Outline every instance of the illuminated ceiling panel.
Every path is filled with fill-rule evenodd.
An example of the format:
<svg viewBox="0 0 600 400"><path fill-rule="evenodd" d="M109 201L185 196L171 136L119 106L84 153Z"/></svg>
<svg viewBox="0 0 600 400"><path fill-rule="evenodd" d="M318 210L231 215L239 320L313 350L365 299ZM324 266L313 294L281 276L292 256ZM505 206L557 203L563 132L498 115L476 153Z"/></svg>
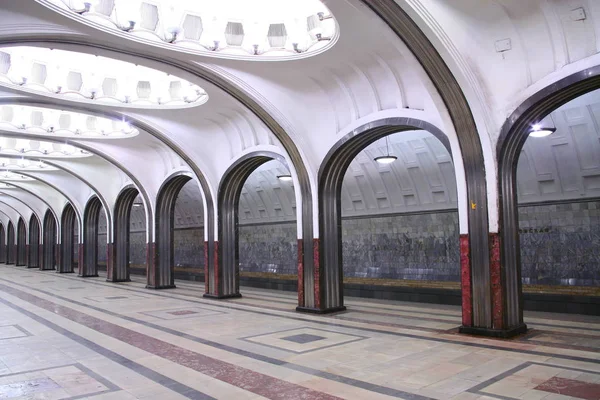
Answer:
<svg viewBox="0 0 600 400"><path fill-rule="evenodd" d="M296 58L317 54L332 46L338 38L338 28L330 12L320 0L98 0L37 0L50 8L97 27L142 41L191 52L195 52L218 57L260 60Z"/></svg>
<svg viewBox="0 0 600 400"><path fill-rule="evenodd" d="M67 144L17 138L16 138L0 137L0 155L4 155L28 157L51 158L79 158L92 156L92 154L88 152Z"/></svg>
<svg viewBox="0 0 600 400"><path fill-rule="evenodd" d="M60 137L90 139L109 139L130 138L135 136L140 132L122 120L114 120L87 114L56 109L8 104L0 106L0 129L24 133L41 134L51 137Z"/></svg>
<svg viewBox="0 0 600 400"><path fill-rule="evenodd" d="M0 157L0 169L15 171L55 171L59 169L38 160L31 160L24 158L6 158Z"/></svg>
<svg viewBox="0 0 600 400"><path fill-rule="evenodd" d="M0 181L33 181L34 179L27 176L16 173L15 173L8 171L3 171L1 172L0 173Z"/></svg>
<svg viewBox="0 0 600 400"><path fill-rule="evenodd" d="M118 106L146 108L183 108L203 104L208 100L208 96L204 90L198 86L175 76L160 71L115 59L70 51L24 46L0 48L0 84L42 94L47 96L87 102Z"/></svg>

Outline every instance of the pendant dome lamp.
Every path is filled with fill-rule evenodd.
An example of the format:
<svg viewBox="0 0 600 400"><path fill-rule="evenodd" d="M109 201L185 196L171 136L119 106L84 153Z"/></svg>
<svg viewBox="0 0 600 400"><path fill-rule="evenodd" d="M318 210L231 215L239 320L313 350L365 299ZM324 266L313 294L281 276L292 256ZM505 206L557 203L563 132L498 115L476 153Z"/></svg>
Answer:
<svg viewBox="0 0 600 400"><path fill-rule="evenodd" d="M397 160L397 157L393 155L390 155L389 148L389 138L390 137L386 136L386 155L382 156L376 157L374 159L377 163L385 165L390 164Z"/></svg>

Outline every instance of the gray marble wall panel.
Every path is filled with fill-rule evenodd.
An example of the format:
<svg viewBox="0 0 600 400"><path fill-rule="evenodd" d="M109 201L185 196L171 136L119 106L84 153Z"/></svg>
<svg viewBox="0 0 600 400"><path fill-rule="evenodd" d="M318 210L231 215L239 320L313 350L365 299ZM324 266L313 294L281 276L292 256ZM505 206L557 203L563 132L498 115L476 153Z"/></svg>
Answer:
<svg viewBox="0 0 600 400"><path fill-rule="evenodd" d="M286 222L261 225L240 225L239 232L240 243L239 247L240 257L240 271L255 272L263 272L296 275L298 274L297 231L296 222Z"/></svg>
<svg viewBox="0 0 600 400"><path fill-rule="evenodd" d="M174 234L174 262L176 267L185 268L204 268L204 249L203 228L195 229L175 229ZM130 264L137 265L142 265L146 263L146 232L130 232ZM99 263L102 264L106 262L106 235L99 235Z"/></svg>
<svg viewBox="0 0 600 400"><path fill-rule="evenodd" d="M135 265L144 265L146 262L146 231L140 232L130 232L130 264Z"/></svg>
<svg viewBox="0 0 600 400"><path fill-rule="evenodd" d="M524 206L519 206L519 219L521 252L522 270L522 278L524 283L534 284L600 286L600 201Z"/></svg>
<svg viewBox="0 0 600 400"><path fill-rule="evenodd" d="M176 267L183 268L197 268L204 269L205 263L203 228L198 229L174 229L174 262Z"/></svg>
<svg viewBox="0 0 600 400"><path fill-rule="evenodd" d="M349 277L440 281L460 281L459 229L457 211L420 214L392 215L379 217L344 219L342 225L344 276Z"/></svg>
<svg viewBox="0 0 600 400"><path fill-rule="evenodd" d="M456 212L439 212L433 213L394 215L376 217L343 219L343 245L344 277L449 281L459 281L459 237L458 216ZM572 285L600 285L600 200L573 203L519 206L519 216L523 282L533 284ZM293 275L297 274L297 246L295 222L248 225L240 225L240 270L250 272L267 272ZM175 229L175 265L181 268L204 268L203 229ZM132 232L130 236L130 260L132 264L144 264L146 257L146 241L144 232ZM106 260L106 241L104 235L99 235L99 263L103 264Z"/></svg>

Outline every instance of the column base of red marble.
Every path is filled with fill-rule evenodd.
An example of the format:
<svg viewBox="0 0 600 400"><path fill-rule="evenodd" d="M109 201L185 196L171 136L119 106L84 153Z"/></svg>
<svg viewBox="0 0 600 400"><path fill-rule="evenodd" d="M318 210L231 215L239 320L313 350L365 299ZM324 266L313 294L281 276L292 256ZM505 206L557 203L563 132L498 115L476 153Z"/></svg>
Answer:
<svg viewBox="0 0 600 400"><path fill-rule="evenodd" d="M301 307L299 306L295 308L297 312L311 313L314 314L327 314L339 312L346 311L346 306L341 306L323 309L317 308L305 307Z"/></svg>
<svg viewBox="0 0 600 400"><path fill-rule="evenodd" d="M167 289L172 289L176 288L176 285L172 284L174 285L161 285L157 286L151 285L146 285L145 287L148 289L160 290Z"/></svg>
<svg viewBox="0 0 600 400"><path fill-rule="evenodd" d="M498 338L509 338L525 333L528 329L525 323L518 326L508 329L497 329L483 328L468 326L461 326L459 329L459 333L481 336L484 336Z"/></svg>
<svg viewBox="0 0 600 400"><path fill-rule="evenodd" d="M219 295L207 293L206 292L203 296L204 298L213 299L224 299L241 298L242 296L240 293L236 293L223 295Z"/></svg>

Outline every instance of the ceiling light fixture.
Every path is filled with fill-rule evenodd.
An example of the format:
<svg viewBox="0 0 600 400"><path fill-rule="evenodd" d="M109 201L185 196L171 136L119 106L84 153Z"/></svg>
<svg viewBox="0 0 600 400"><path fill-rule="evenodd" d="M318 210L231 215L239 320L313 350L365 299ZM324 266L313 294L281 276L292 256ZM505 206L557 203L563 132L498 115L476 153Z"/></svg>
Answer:
<svg viewBox="0 0 600 400"><path fill-rule="evenodd" d="M389 140L387 135L386 138L386 153L388 153L384 156L381 156L374 158L374 162L375 161L380 164L390 164L397 160L397 157L393 155L390 155L389 148Z"/></svg>
<svg viewBox="0 0 600 400"><path fill-rule="evenodd" d="M163 42L181 46L188 50L217 51L236 56L263 56L267 58L285 57L290 55L320 51L327 46L319 42L336 40L337 28L333 15L320 0L261 0L259 8L247 0L223 0L219 2L205 0L39 0L43 3L57 3L84 18L100 23L104 26L145 38L157 39ZM227 27L231 22L240 28L229 32Z"/></svg>
<svg viewBox="0 0 600 400"><path fill-rule="evenodd" d="M284 175L278 175L277 178L281 181L285 182L289 182L292 181L292 176L288 174Z"/></svg>
<svg viewBox="0 0 600 400"><path fill-rule="evenodd" d="M530 130L529 132L529 136L532 137L538 138L545 137L550 135L556 131L556 128L552 127L546 127L542 126L539 124L534 124Z"/></svg>

